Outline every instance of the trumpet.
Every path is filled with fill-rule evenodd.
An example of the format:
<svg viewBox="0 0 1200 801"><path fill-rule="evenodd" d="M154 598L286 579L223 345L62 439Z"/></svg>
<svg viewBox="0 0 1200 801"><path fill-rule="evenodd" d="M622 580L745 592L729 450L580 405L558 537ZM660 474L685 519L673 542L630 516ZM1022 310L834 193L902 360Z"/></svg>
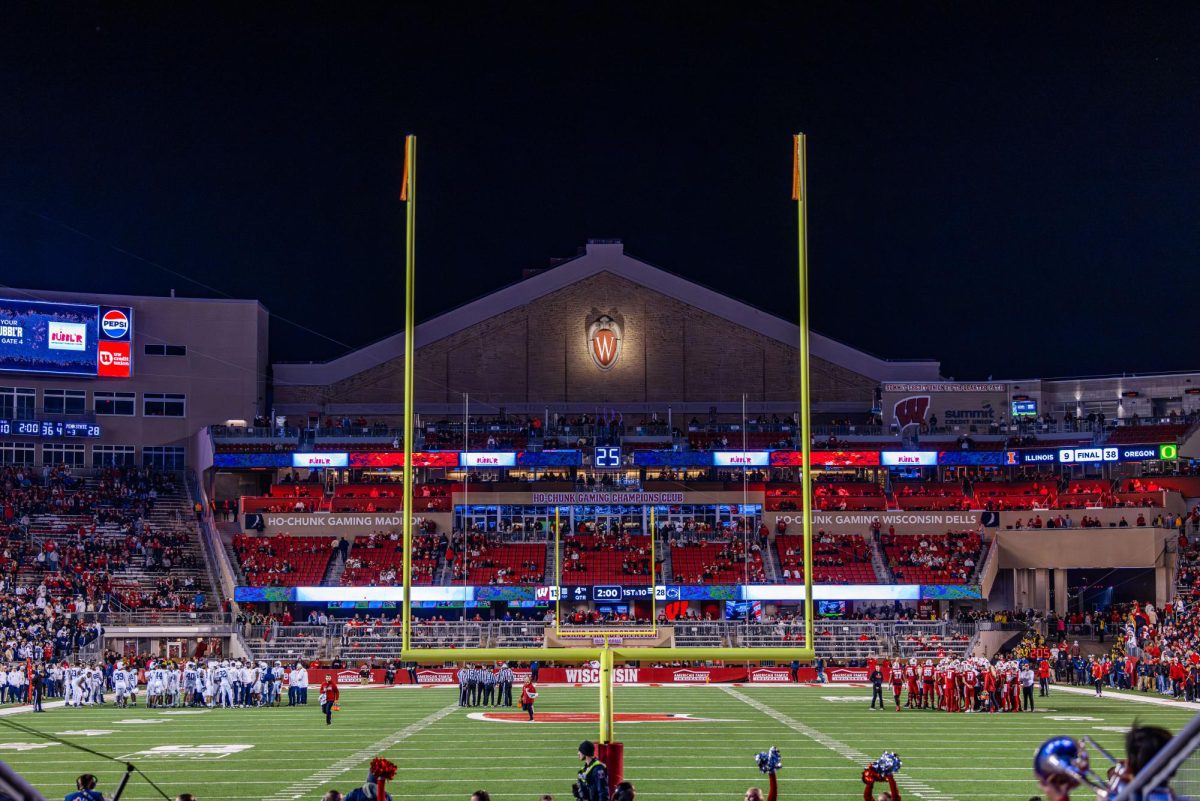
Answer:
<svg viewBox="0 0 1200 801"><path fill-rule="evenodd" d="M1115 799L1124 782L1125 774L1125 765L1087 735L1078 740L1064 736L1049 738L1034 754L1034 773L1041 780L1065 780L1069 789L1086 784L1096 789L1100 799ZM1091 769L1088 746L1097 751L1112 763L1113 767L1109 769L1107 780Z"/></svg>

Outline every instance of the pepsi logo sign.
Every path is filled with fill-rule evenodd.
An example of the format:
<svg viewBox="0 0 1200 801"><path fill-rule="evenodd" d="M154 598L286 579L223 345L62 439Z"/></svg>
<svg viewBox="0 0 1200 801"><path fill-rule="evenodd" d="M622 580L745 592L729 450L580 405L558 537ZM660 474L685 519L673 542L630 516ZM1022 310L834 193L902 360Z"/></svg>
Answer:
<svg viewBox="0 0 1200 801"><path fill-rule="evenodd" d="M103 314L100 323L102 332L108 337L116 339L124 338L128 334L130 327L129 317L122 311L118 309L110 309Z"/></svg>

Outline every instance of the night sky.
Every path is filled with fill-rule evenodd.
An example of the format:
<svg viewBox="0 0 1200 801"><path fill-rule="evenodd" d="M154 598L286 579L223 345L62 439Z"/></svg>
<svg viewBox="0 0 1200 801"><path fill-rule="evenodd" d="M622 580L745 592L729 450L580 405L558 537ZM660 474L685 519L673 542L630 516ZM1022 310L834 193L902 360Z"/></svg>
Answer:
<svg viewBox="0 0 1200 801"><path fill-rule="evenodd" d="M418 314L427 318L519 279L521 271L572 254L589 238L621 238L630 254L783 316L795 317L795 210L789 199L791 133L808 132L813 328L887 358L941 358L946 376L1011 378L1199 368L1192 308L1200 291L1200 16L1193 5L925 4L662 4L650 9L612 4L386 4L277 5L81 4L6 5L0 51L0 284L41 289L258 298L271 310L274 359L323 360L401 329L403 208L397 200L404 132L419 134Z"/></svg>

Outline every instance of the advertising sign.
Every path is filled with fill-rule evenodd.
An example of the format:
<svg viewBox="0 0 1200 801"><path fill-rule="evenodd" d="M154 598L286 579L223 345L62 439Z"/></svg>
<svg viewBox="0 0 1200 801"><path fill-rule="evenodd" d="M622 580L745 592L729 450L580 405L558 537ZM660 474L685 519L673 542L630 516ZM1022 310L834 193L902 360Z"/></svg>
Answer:
<svg viewBox="0 0 1200 801"><path fill-rule="evenodd" d="M937 466L938 453L934 451L883 451L881 455L881 463L885 466Z"/></svg>
<svg viewBox="0 0 1200 801"><path fill-rule="evenodd" d="M603 505L618 504L671 504L684 502L684 493L680 492L533 492L530 503L537 504L586 505L599 504Z"/></svg>
<svg viewBox="0 0 1200 801"><path fill-rule="evenodd" d="M938 464L942 466L979 465L1001 465L1006 463L1005 453L1000 451L938 451Z"/></svg>
<svg viewBox="0 0 1200 801"><path fill-rule="evenodd" d="M714 466L765 467L769 465L769 451L716 451L712 454Z"/></svg>
<svg viewBox="0 0 1200 801"><path fill-rule="evenodd" d="M577 450L551 450L547 451L525 451L517 453L517 465L524 467L561 467L580 466L582 462L582 453Z"/></svg>
<svg viewBox="0 0 1200 801"><path fill-rule="evenodd" d="M836 467L855 467L878 466L880 462L880 453L876 451L812 451L811 456L811 464L815 466ZM802 451L795 451L777 450L770 453L770 464L777 467L802 466Z"/></svg>
<svg viewBox="0 0 1200 801"><path fill-rule="evenodd" d="M639 450L633 452L634 465L651 467L664 466L680 467L707 466L711 464L711 458L709 454L701 451L685 451Z"/></svg>
<svg viewBox="0 0 1200 801"><path fill-rule="evenodd" d="M927 382L923 383L884 383L881 403L885 422L900 431L910 426L922 427L928 425L955 430L966 430L973 426L979 429L1003 422L1009 411L1007 387L1002 383Z"/></svg>
<svg viewBox="0 0 1200 801"><path fill-rule="evenodd" d="M385 452L355 452L349 454L349 467L379 467L383 468L403 466L403 451L387 451ZM413 452L413 467L430 467L453 468L459 466L459 453L455 451L437 451L433 452Z"/></svg>
<svg viewBox="0 0 1200 801"><path fill-rule="evenodd" d="M331 452L327 453L292 453L292 466L298 468L343 468L349 466L349 455L345 452Z"/></svg>
<svg viewBox="0 0 1200 801"><path fill-rule="evenodd" d="M464 467L479 468L516 467L516 452L462 452L460 456L460 465Z"/></svg>
<svg viewBox="0 0 1200 801"><path fill-rule="evenodd" d="M131 375L132 312L131 308L0 299L0 370L22 372L125 378Z"/></svg>

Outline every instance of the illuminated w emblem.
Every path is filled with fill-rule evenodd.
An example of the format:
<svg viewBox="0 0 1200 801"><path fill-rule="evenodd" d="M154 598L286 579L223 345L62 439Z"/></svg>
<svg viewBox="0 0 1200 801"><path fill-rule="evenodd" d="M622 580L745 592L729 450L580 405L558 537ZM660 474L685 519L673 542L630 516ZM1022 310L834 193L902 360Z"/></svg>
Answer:
<svg viewBox="0 0 1200 801"><path fill-rule="evenodd" d="M595 310L591 316L592 320L587 329L588 349L592 360L599 369L607 371L615 365L620 355L623 337L623 325L618 314L617 318L606 314L596 316Z"/></svg>
<svg viewBox="0 0 1200 801"><path fill-rule="evenodd" d="M894 419L901 429L911 425L920 425L925 422L930 403L930 396L910 396L897 401L894 406Z"/></svg>

